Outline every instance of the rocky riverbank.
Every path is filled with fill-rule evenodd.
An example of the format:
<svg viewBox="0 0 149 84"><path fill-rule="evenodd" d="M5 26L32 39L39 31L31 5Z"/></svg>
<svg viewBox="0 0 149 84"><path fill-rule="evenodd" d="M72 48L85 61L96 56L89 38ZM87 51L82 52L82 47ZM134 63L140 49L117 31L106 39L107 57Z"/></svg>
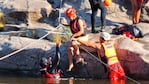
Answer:
<svg viewBox="0 0 149 84"><path fill-rule="evenodd" d="M11 0L9 3L5 1L0 3L2 6L0 7L2 11L5 15L5 28L0 33L0 58L1 56L0 65L0 70L14 70L22 72L24 74L30 74L38 76L40 75L39 70L39 62L41 57L47 57L51 54L55 53L55 46L54 39L60 38L64 41L60 48L62 55L60 64L61 68L64 72L64 77L68 76L72 76L80 78L105 78L106 76L103 65L97 60L92 57L83 50L81 50L81 54L85 59L89 63L84 66L76 66L73 71L71 75L65 72L68 67L67 49L69 42L69 32L68 28L63 26L57 27L58 25L59 13L56 9L59 7L58 0L53 0L53 2L48 2L45 0L20 0ZM149 49L148 45L149 41L149 23L148 23L149 12L146 7L143 12L141 17L148 17L140 20L143 21L136 25L142 32L144 37L139 39L138 41L133 41L128 38L118 35L112 37L116 42L118 56L123 67L127 75L134 78L144 79L148 79L149 71L149 55L148 51ZM131 19L131 3L127 0L114 0L111 6L107 7L108 12L107 13L107 32L111 33L112 29L116 27L116 25L132 24ZM90 16L91 12L89 4L87 0L78 0L80 1L72 0L66 0L61 7L61 16L66 20L64 12L67 7L74 6L77 10L79 15L86 20L89 27L90 27ZM90 40L94 41L98 39L98 34L90 34L90 29L88 33L90 37ZM49 32L52 32L41 40L42 36L43 36ZM8 55L21 49L22 49L21 51L16 53L12 55ZM100 26L99 20L97 20L97 26ZM100 19L100 13L98 13L97 18ZM95 55L96 51L89 51ZM54 36L56 32L60 36ZM26 3L23 5L15 3ZM31 5L34 3L36 5ZM98 68L100 70L95 70ZM51 33L54 31L55 33ZM16 31L12 32L9 31Z"/></svg>

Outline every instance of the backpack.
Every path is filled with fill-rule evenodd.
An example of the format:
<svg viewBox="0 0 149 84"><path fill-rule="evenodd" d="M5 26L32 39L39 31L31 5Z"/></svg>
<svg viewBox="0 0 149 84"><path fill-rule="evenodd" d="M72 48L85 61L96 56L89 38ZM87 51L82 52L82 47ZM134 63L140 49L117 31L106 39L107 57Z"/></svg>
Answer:
<svg viewBox="0 0 149 84"><path fill-rule="evenodd" d="M121 27L118 27L112 30L112 34L120 35L124 35L132 39L135 38L139 38L143 37L141 30L136 26L129 25L125 25Z"/></svg>

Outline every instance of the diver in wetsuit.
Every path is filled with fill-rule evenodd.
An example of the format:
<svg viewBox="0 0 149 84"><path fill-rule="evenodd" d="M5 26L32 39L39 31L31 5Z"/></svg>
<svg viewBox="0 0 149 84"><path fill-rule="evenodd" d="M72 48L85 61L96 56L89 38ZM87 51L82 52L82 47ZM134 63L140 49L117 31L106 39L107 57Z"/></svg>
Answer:
<svg viewBox="0 0 149 84"><path fill-rule="evenodd" d="M42 76L45 77L55 78L55 76L59 76L60 78L60 70L59 72L60 68L59 70L60 56L60 50L59 49L60 45L58 42L56 45L56 52L54 56L50 56L49 59L48 59L44 57L40 60L40 68L41 66L40 71Z"/></svg>
<svg viewBox="0 0 149 84"><path fill-rule="evenodd" d="M89 0L89 1L91 8L92 12L91 17L91 23L92 27L91 32L93 33L97 33L97 31L95 31L96 17L98 9L102 10L101 11L101 18L100 16L101 22L101 27L100 31L103 31L104 27L105 29L106 23L106 17L105 19L106 15L106 8L103 3L102 0Z"/></svg>
<svg viewBox="0 0 149 84"><path fill-rule="evenodd" d="M58 68L60 68L58 66L60 62L60 50L59 49L60 45L58 44L56 44L56 52L54 57L50 58L49 61L51 59L51 64L48 68L48 72L53 73L53 74L57 72L58 72Z"/></svg>

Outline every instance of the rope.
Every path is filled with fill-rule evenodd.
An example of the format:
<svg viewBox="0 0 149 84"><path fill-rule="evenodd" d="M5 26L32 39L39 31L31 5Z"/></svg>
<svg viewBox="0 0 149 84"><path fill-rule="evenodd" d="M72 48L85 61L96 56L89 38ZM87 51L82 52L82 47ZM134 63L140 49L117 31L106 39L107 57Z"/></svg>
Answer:
<svg viewBox="0 0 149 84"><path fill-rule="evenodd" d="M10 31L8 32L0 32L0 35L12 34L19 33L23 33L27 31Z"/></svg>
<svg viewBox="0 0 149 84"><path fill-rule="evenodd" d="M18 50L7 55L1 57L0 60L6 59L7 58L25 49L29 46L35 42L33 42L24 47ZM60 23L61 15L61 11L60 11L62 4L62 0L60 2L59 12L59 16L58 19L59 25L55 28L57 29L62 26ZM62 33L58 32L48 31L49 32L37 40L38 41L44 38L50 34L50 33L54 33L63 34L61 35L65 34L69 34L67 33ZM18 33L20 32L15 32L11 31L11 32L0 33L1 34L5 34L14 33ZM3 4L2 5L8 2L8 0L5 0ZM23 32L22 30L21 32ZM1 6L0 5L0 7L1 7Z"/></svg>
<svg viewBox="0 0 149 84"><path fill-rule="evenodd" d="M6 59L7 58L23 50L30 46L30 45L34 43L33 41L32 43L31 43L24 47L14 52L7 55L1 57L0 60ZM37 40L38 41L44 38L48 35L49 35L50 32L49 32Z"/></svg>
<svg viewBox="0 0 149 84"><path fill-rule="evenodd" d="M109 67L109 65L105 63L100 59L99 59L91 53L89 52L88 51L88 50L81 46L79 47L84 50L86 52L91 56L94 58L98 61L105 65L107 67ZM141 84L141 83L133 79L126 75L125 76L126 78L132 81L137 84ZM116 70L109 68L112 70L119 74L122 74L119 72L115 71Z"/></svg>
<svg viewBox="0 0 149 84"><path fill-rule="evenodd" d="M26 46L14 52L0 58L0 60L2 60L11 56L12 55L13 55L25 49L32 44L34 43L31 43ZM49 32L42 37L37 40L38 41L46 37L49 33Z"/></svg>

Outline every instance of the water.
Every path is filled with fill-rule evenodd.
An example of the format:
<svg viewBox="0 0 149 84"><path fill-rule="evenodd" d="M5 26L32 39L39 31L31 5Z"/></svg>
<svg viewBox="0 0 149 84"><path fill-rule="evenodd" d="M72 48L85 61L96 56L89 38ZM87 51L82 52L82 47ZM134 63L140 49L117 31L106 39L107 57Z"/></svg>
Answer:
<svg viewBox="0 0 149 84"><path fill-rule="evenodd" d="M59 79L42 78L38 77L37 78L33 77L14 77L10 76L12 77L4 76L0 76L0 84L111 84L109 80L98 80L84 79L69 79L65 78ZM137 84L133 82L129 80L128 80L124 83L127 84ZM142 84L149 84L149 80L147 81L138 81ZM116 84L121 84L119 83L113 83Z"/></svg>

